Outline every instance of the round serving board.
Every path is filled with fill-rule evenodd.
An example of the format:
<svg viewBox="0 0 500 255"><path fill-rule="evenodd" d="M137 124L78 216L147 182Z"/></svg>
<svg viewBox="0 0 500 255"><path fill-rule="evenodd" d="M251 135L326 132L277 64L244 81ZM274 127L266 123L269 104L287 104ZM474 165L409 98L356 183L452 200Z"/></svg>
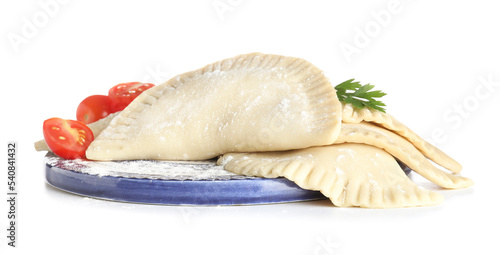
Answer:
<svg viewBox="0 0 500 255"><path fill-rule="evenodd" d="M103 162L83 160L67 160L59 157L50 152L45 156L46 176L47 182L53 186L65 191L85 196L117 201L156 204L181 205L233 205L277 203L326 199L319 191L304 190L285 178L278 178L270 179L237 175L224 170L222 166L218 166L215 160L201 161L157 161L143 160Z"/></svg>

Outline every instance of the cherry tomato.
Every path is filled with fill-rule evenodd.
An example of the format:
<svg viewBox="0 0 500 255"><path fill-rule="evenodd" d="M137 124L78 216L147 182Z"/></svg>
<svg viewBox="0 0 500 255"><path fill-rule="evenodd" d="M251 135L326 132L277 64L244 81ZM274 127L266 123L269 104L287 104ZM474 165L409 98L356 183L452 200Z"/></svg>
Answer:
<svg viewBox="0 0 500 255"><path fill-rule="evenodd" d="M72 120L66 120L58 118L51 118L44 121L43 126L43 132L45 140L49 148L57 155L66 159L70 159L85 158L85 151L94 139L94 135L90 128L81 122Z"/></svg>
<svg viewBox="0 0 500 255"><path fill-rule="evenodd" d="M113 87L109 90L108 94L111 99L112 103L112 107L111 108L113 112L121 111L125 108L138 96L143 92L148 89L156 85L149 83L133 82L123 83L117 85Z"/></svg>
<svg viewBox="0 0 500 255"><path fill-rule="evenodd" d="M111 110L111 100L108 96L102 95L93 95L84 99L79 105L77 109L77 120L82 122L86 124L92 123L107 116L114 111Z"/></svg>

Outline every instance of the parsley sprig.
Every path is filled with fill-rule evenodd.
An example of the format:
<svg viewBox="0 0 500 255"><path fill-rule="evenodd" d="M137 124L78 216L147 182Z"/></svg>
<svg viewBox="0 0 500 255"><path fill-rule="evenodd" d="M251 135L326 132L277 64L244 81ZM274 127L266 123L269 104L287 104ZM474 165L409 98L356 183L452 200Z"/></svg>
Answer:
<svg viewBox="0 0 500 255"><path fill-rule="evenodd" d="M385 113L385 109L382 107L387 106L382 102L373 98L381 98L387 94L379 90L371 91L375 86L370 84L362 85L358 82L355 82L354 79L351 79L338 84L335 88L337 92L337 96L341 102L348 103L352 104L355 108L361 109L365 107L369 107L374 109Z"/></svg>

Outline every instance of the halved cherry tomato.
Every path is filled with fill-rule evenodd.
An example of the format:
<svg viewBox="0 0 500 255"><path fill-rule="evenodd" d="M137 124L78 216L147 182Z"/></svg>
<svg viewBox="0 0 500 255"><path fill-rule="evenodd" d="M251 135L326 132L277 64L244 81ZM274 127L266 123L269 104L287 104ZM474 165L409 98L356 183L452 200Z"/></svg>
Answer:
<svg viewBox="0 0 500 255"><path fill-rule="evenodd" d="M90 128L81 122L72 120L66 120L58 118L51 118L44 121L43 126L43 132L45 140L49 148L57 155L66 159L70 159L85 158L85 151L94 139L94 135Z"/></svg>
<svg viewBox="0 0 500 255"><path fill-rule="evenodd" d="M110 89L108 93L109 97L111 98L112 104L111 110L114 112L120 111L127 107L133 100L143 92L148 89L156 85L150 83L132 82L128 83L122 83L115 86Z"/></svg>
<svg viewBox="0 0 500 255"><path fill-rule="evenodd" d="M92 123L107 116L113 112L111 108L111 100L108 96L102 95L93 95L84 99L79 105L77 109L77 120L82 122L86 124Z"/></svg>

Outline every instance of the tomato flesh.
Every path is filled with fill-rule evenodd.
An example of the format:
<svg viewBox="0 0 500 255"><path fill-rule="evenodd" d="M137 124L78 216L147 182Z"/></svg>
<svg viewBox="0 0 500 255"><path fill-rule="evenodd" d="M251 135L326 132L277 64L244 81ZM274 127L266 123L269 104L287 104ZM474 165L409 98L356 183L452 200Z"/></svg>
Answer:
<svg viewBox="0 0 500 255"><path fill-rule="evenodd" d="M43 130L44 138L49 148L57 155L66 159L70 159L85 158L85 152L89 145L94 140L94 136L92 130L82 122L71 120L66 120L59 118L51 118L44 121L43 126Z"/></svg>
<svg viewBox="0 0 500 255"><path fill-rule="evenodd" d="M77 109L77 120L82 122L86 124L89 124L94 122L107 116L113 112L111 108L111 100L108 96L102 95L93 95L84 99L79 105Z"/></svg>
<svg viewBox="0 0 500 255"><path fill-rule="evenodd" d="M112 112L122 111L124 109L136 98L143 92L148 89L154 87L155 85L150 83L132 82L122 83L117 85L113 87L109 90L108 95L112 102L111 108Z"/></svg>

